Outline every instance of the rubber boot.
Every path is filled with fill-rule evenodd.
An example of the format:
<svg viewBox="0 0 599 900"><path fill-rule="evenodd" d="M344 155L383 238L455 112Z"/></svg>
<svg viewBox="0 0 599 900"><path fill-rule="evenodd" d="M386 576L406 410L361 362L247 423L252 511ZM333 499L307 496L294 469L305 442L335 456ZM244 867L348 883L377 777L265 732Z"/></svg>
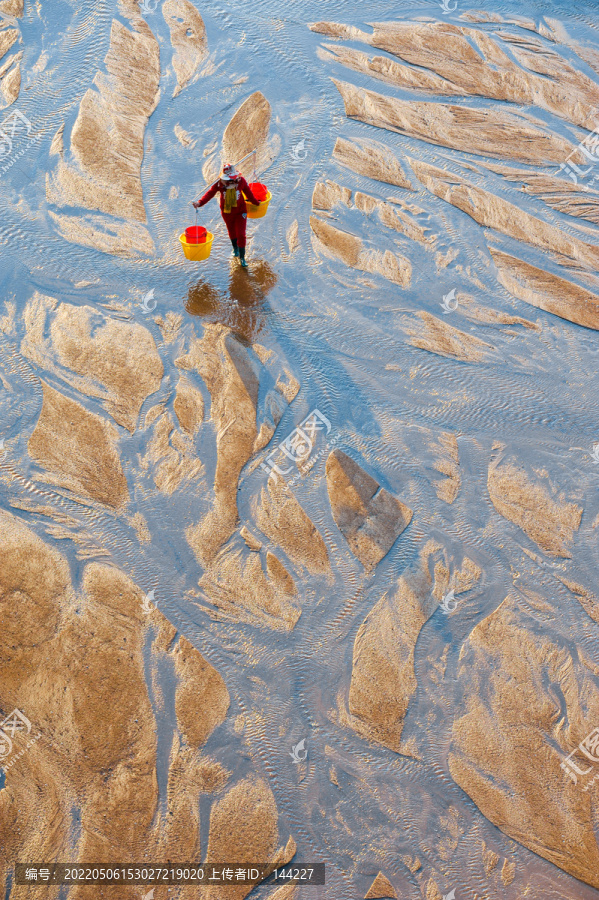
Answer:
<svg viewBox="0 0 599 900"><path fill-rule="evenodd" d="M239 257L240 253L237 243L237 239L231 239L232 244L233 248L233 252L235 257Z"/></svg>
<svg viewBox="0 0 599 900"><path fill-rule="evenodd" d="M241 248L239 248L239 252L241 260L241 265L243 268L247 268L247 263L245 259L245 247Z"/></svg>

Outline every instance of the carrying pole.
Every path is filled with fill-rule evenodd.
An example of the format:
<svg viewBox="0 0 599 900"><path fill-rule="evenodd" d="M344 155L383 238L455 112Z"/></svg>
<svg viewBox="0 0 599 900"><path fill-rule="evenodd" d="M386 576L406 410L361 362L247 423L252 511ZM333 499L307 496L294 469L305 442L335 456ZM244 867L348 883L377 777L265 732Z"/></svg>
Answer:
<svg viewBox="0 0 599 900"><path fill-rule="evenodd" d="M254 180L256 175L256 166L257 148L255 148L247 154L241 159L233 164L236 167L247 159L254 154ZM204 187L201 193L191 202L195 202L203 193L219 181L221 176L219 174L219 177L209 185L207 183Z"/></svg>

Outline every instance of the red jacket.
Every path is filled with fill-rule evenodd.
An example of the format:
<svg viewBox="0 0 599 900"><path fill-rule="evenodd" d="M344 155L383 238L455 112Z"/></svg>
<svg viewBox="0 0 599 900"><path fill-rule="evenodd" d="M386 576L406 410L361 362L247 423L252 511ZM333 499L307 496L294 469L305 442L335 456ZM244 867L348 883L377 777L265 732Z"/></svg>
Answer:
<svg viewBox="0 0 599 900"><path fill-rule="evenodd" d="M247 182L243 176L239 176L235 181L237 188L237 205L231 209L231 213L246 213L246 208L245 197L253 204L257 205L259 202L254 196ZM220 191L220 204L221 212L224 212L225 196L227 185L221 177L214 185L208 189L198 202L198 206L201 207L214 197Z"/></svg>

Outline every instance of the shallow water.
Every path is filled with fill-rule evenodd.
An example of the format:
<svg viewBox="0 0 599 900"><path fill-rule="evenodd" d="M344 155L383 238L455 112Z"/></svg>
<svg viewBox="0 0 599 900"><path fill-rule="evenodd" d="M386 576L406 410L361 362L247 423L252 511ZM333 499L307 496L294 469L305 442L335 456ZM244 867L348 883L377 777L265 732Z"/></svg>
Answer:
<svg viewBox="0 0 599 900"><path fill-rule="evenodd" d="M227 722L211 736L206 749L235 774L257 771L269 780L283 824L298 842L297 860L327 863L327 885L301 889L300 898L362 898L379 869L390 877L403 900L424 896L425 875L433 877L442 893L465 898L599 898L595 891L509 838L487 820L450 776L447 761L453 720L463 701L458 682L460 649L474 626L493 611L513 587L533 590L553 604L546 625L599 667L597 628L553 577L554 568L593 589L599 559L590 524L598 512L598 477L590 449L598 439L597 334L515 300L497 281L482 230L472 219L422 188L407 199L423 209L417 220L438 236L437 251L457 250L456 261L437 273L433 255L417 243L398 239L352 208L343 224L377 246L407 252L414 268L411 287L404 289L326 258L313 247L308 220L314 183L328 178L381 198L406 193L345 170L331 158L336 137L367 137L384 142L402 161L407 155L453 171L574 234L576 223L492 173L474 174L465 167L476 158L346 119L332 76L396 97L414 95L318 58L316 49L329 39L308 30L307 23L327 19L367 29L367 22L442 17L439 3L316 2L201 3L214 70L171 99L175 75L163 67L159 104L146 130L142 183L155 257L121 259L65 241L49 215L45 192L51 141L61 123L72 126L78 106L107 52L114 6L107 2L25 4L23 83L17 104L40 139L0 177L1 295L16 304L16 332L0 336L0 356L2 433L9 450L0 461L0 502L69 559L76 587L84 566L71 543L49 535L45 516L13 508L12 502L28 496L72 515L101 559L110 559L146 591L153 589L159 608L222 674L232 699ZM109 310L116 302L154 334L165 369L161 389L145 401L140 418L175 387L184 338L215 321L276 352L302 385L298 397L285 413L273 442L283 439L314 407L326 415L338 444L415 512L413 523L371 575L366 575L335 526L327 498L324 454L293 490L327 543L335 580L306 575L300 583L302 618L289 634L216 619L196 585L203 572L185 539L185 529L210 507L205 491L191 485L165 498L137 465L147 437L121 429L120 455L133 499L127 514L143 513L152 539L143 545L124 517L78 502L42 482L26 448L41 408L40 369L20 354L25 304L36 290L65 302ZM468 555L483 569L483 578L451 617L437 610L420 632L415 654L416 689L402 734L417 744L420 760L391 752L336 722L340 694L347 697L355 636L368 611L415 559L423 542L438 536L457 561ZM203 150L218 141L233 111L254 90L262 90L274 110L270 133L279 136L281 151L263 177L274 196L266 218L249 224L248 274L236 267L215 202L200 221L217 235L208 263L188 263L180 253L178 234L193 221L189 202L202 191ZM503 454L549 476L557 489L586 508L571 567L543 556L518 528L496 515L486 489L488 465L502 447ZM411 346L408 316L423 309L493 345L488 360L465 364ZM573 38L597 47L598 5L534 2L492 5L498 15L554 16ZM452 506L438 500L433 487L434 455L421 430L457 433L462 486ZM475 293L479 305L541 323L541 331L484 325L457 309L444 317L441 302L452 289ZM251 499L266 485L263 470L247 466L242 474L238 501L241 521L249 520ZM484 874L480 842L517 866L511 885ZM164 802L168 748L174 722L159 720L159 785ZM182 313L182 330L173 344L164 343L154 317ZM206 427L198 445L209 485L215 469L214 434ZM539 266L541 253L505 237L499 246ZM168 59L169 31L159 11L146 17ZM581 130L535 108L554 133L574 138ZM177 123L197 137L195 149L183 149L173 133ZM297 218L300 249L291 254L284 235ZM304 738L308 748L307 762L295 765L289 751ZM150 289L158 305L146 316L139 304ZM424 868L413 875L404 860L418 856ZM235 716L246 716L243 736L233 733ZM77 400L96 412L100 405L80 393ZM40 74L33 68L43 52L49 61ZM539 564L522 554L523 545L538 553ZM486 107L490 101L470 97L465 105ZM303 140L305 158L294 158L293 148ZM477 290L458 263L481 280ZM469 8L460 0L450 23ZM271 889L261 886L251 895L265 899ZM599 243L592 225L584 240Z"/></svg>

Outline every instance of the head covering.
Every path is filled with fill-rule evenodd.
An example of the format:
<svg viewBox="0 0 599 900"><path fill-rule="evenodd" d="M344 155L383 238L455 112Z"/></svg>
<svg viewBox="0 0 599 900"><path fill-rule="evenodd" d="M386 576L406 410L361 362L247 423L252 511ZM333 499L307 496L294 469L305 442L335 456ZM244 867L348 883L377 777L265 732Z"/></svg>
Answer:
<svg viewBox="0 0 599 900"><path fill-rule="evenodd" d="M232 180L238 177L239 175L233 164L228 163L223 164L223 174L225 178Z"/></svg>

